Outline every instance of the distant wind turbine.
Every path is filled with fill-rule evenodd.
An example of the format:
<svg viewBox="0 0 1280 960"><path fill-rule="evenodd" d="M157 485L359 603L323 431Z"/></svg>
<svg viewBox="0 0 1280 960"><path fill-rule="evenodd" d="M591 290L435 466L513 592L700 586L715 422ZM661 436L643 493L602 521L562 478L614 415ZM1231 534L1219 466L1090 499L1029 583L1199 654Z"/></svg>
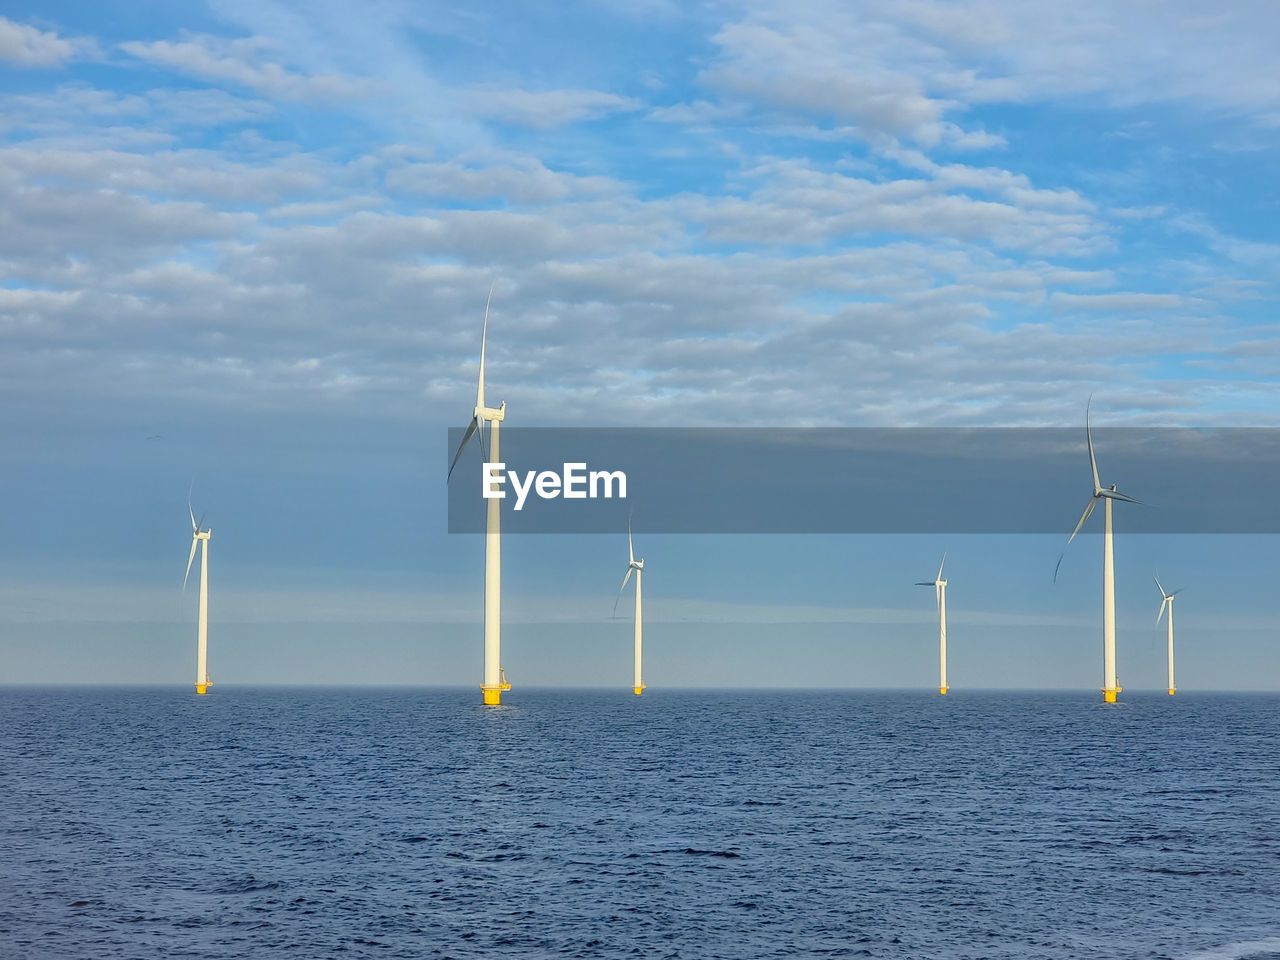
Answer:
<svg viewBox="0 0 1280 960"><path fill-rule="evenodd" d="M484 675L481 687L484 705L499 705L501 692L511 689L501 665L501 549L500 498L488 498L486 502L484 619ZM493 290L491 285L485 309L479 365L477 396L472 418L450 465L447 482L458 462L463 450L473 435L477 435L485 462L499 462L499 425L505 418L506 402L502 402L499 408L488 407L485 402L485 356L489 307ZM488 454L485 450L484 426L489 423Z"/></svg>
<svg viewBox="0 0 1280 960"><path fill-rule="evenodd" d="M200 578L196 680L195 685L197 694L204 695L212 683L208 676L207 665L208 578L208 550L211 537L211 529L202 529L205 514L197 522L189 501L189 513L192 525L192 541L188 564L183 584L184 592L188 580L197 549L203 544Z"/></svg>
<svg viewBox="0 0 1280 960"><path fill-rule="evenodd" d="M1137 503L1141 501L1118 492L1115 484L1103 489L1100 482L1091 434L1090 416L1091 396L1086 411L1086 430L1093 482L1093 494L1067 543L1068 547L1078 533L1100 499L1105 501L1103 592L1103 646L1104 698L1106 703L1115 703L1117 694L1123 689L1117 683L1115 660L1115 624L1112 502L1117 500L1126 502ZM1055 582L1065 551L1065 546L1054 572Z"/></svg>
<svg viewBox="0 0 1280 960"><path fill-rule="evenodd" d="M643 558L636 560L634 554L630 521L628 521L628 532L629 565L620 588L618 598L620 598L633 572L636 576L634 623L634 666L633 691L635 695L641 695L646 687L642 679L642 575L645 562ZM615 599L614 613L616 614L618 599Z"/></svg>
<svg viewBox="0 0 1280 960"><path fill-rule="evenodd" d="M939 690L940 694L945 695L950 691L947 680L947 638L946 615L946 588L948 581L942 578L942 573L945 562L946 554L944 553L935 581L919 582L915 585L935 587L939 618L940 640L940 673Z"/></svg>
<svg viewBox="0 0 1280 960"><path fill-rule="evenodd" d="M1170 593L1166 593L1157 577L1153 577L1162 597L1162 602L1155 622L1158 624L1166 609L1168 610L1167 631L1167 646L1168 694L1172 696L1176 691L1174 676L1174 636L1173 613L1173 601L1176 595L1181 592L1181 588Z"/></svg>

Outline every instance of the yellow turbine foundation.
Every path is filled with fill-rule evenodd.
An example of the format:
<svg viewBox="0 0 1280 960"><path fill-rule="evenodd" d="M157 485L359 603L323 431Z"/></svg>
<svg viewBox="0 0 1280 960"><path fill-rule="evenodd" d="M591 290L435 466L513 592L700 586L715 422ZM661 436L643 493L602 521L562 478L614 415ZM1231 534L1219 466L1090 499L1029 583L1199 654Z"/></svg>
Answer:
<svg viewBox="0 0 1280 960"><path fill-rule="evenodd" d="M1168 689L1168 694L1171 696L1175 694L1176 690L1177 689L1172 687Z"/></svg>
<svg viewBox="0 0 1280 960"><path fill-rule="evenodd" d="M947 695L949 691L949 686L942 686L938 689L941 695Z"/></svg>
<svg viewBox="0 0 1280 960"><path fill-rule="evenodd" d="M505 670L500 670L501 681L496 685L491 686L487 685L481 685L484 705L500 705L500 696L502 692L507 691L511 689L511 684L505 679Z"/></svg>
<svg viewBox="0 0 1280 960"><path fill-rule="evenodd" d="M1103 689L1105 703L1117 703L1117 694L1122 691L1123 687L1117 687L1113 689Z"/></svg>
<svg viewBox="0 0 1280 960"><path fill-rule="evenodd" d="M197 695L203 695L207 694L207 684L195 684Z"/></svg>
<svg viewBox="0 0 1280 960"><path fill-rule="evenodd" d="M646 687L646 685L642 684L641 685L633 687L633 693L638 696L641 695Z"/></svg>

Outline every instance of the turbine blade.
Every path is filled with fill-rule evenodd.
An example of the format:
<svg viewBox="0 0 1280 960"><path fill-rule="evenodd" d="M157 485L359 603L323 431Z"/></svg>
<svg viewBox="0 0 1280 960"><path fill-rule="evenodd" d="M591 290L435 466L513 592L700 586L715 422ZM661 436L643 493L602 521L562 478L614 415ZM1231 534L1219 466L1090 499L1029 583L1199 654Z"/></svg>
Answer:
<svg viewBox="0 0 1280 960"><path fill-rule="evenodd" d="M487 336L487 326L494 283L492 283L486 302L484 320L482 330L482 343L480 357L476 407L485 408L485 359Z"/></svg>
<svg viewBox="0 0 1280 960"><path fill-rule="evenodd" d="M1091 394L1087 405L1086 422L1087 438L1095 495L1102 490L1096 464L1096 459L1091 434L1090 414L1091 400Z"/></svg>
<svg viewBox="0 0 1280 960"><path fill-rule="evenodd" d="M196 525L196 532L200 532L203 528L204 521L207 516L207 511L203 511L200 519Z"/></svg>
<svg viewBox="0 0 1280 960"><path fill-rule="evenodd" d="M1080 530L1092 512L1097 502L1097 498L1091 498L1067 543L1068 547ZM1054 579L1055 583L1060 566L1065 554L1065 546L1055 566Z"/></svg>
<svg viewBox="0 0 1280 960"><path fill-rule="evenodd" d="M615 598L615 602L613 610L613 615L616 616L617 607L623 592L630 578L633 568L629 566L626 574L623 580L618 593Z"/></svg>
<svg viewBox="0 0 1280 960"><path fill-rule="evenodd" d="M1080 518L1067 543L1068 546L1079 532L1083 525L1091 514L1097 502L1097 498L1091 498Z"/></svg>
<svg viewBox="0 0 1280 960"><path fill-rule="evenodd" d="M630 517L628 520L628 537L629 559L629 563L634 563L635 561L633 547L631 524Z"/></svg>
<svg viewBox="0 0 1280 960"><path fill-rule="evenodd" d="M1171 598L1177 595L1182 592L1186 588L1179 588L1168 595Z"/></svg>
<svg viewBox="0 0 1280 960"><path fill-rule="evenodd" d="M477 432L478 419L473 417L458 447L448 472L446 483L449 481L463 450L473 434Z"/></svg>
<svg viewBox="0 0 1280 960"><path fill-rule="evenodd" d="M188 505L189 507L189 512L193 530L193 533L198 531L198 526L195 518L190 500L189 501Z"/></svg>
<svg viewBox="0 0 1280 960"><path fill-rule="evenodd" d="M914 585L927 586L936 586L936 582L918 582Z"/></svg>
<svg viewBox="0 0 1280 960"><path fill-rule="evenodd" d="M942 591L943 589L940 583L935 584L936 602L938 609L941 610L942 600Z"/></svg>
<svg viewBox="0 0 1280 960"><path fill-rule="evenodd" d="M1162 618L1171 598L1169 596L1165 596L1163 600L1156 618L1155 623L1158 625Z"/></svg>
<svg viewBox="0 0 1280 960"><path fill-rule="evenodd" d="M1103 495L1111 499L1139 504L1144 503L1141 500L1127 496L1116 491L1104 491Z"/></svg>
<svg viewBox="0 0 1280 960"><path fill-rule="evenodd" d="M190 571L196 554L199 539L193 536L188 563L184 577L183 586L184 591L189 578Z"/></svg>
<svg viewBox="0 0 1280 960"><path fill-rule="evenodd" d="M942 559L936 579L941 581L943 568L945 564L946 552L944 552Z"/></svg>

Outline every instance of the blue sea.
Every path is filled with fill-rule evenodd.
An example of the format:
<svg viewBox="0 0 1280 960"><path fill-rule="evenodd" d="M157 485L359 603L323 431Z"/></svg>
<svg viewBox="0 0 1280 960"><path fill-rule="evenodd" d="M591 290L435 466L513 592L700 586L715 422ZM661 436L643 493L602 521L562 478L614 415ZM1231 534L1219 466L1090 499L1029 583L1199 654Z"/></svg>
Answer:
<svg viewBox="0 0 1280 960"><path fill-rule="evenodd" d="M186 689L0 688L0 958L57 958L580 958L1184 958L1200 960L1280 959L1280 697L1269 695L1127 693L1111 708L1096 694L756 691L513 690L501 708L483 709L476 689L249 689L218 686L203 699Z"/></svg>

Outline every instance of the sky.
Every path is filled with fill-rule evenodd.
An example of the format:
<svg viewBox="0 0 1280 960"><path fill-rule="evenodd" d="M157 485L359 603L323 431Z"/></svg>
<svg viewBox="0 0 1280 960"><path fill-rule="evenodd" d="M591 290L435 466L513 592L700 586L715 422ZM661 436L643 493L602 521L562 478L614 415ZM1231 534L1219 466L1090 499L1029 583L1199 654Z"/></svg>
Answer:
<svg viewBox="0 0 1280 960"><path fill-rule="evenodd" d="M0 4L0 563L0 682L185 684L194 672L194 597L180 588L189 543L188 494L211 528L210 671L216 683L480 683L482 538L447 530L448 433L470 418L485 297L493 287L487 358L489 402L507 401L509 427L1077 427L1080 491L1062 504L1061 532L1025 534L646 535L637 515L636 552L646 556L646 682L661 686L932 687L937 653L932 591L917 587L947 551L952 686L1096 689L1101 680L1099 519L1070 547L1056 584L1052 570L1090 489L1082 426L1088 397L1098 427L1280 427L1279 223L1280 73L1273 56L1280 10L1266 2L988 0L962 6L940 0L758 3L574 2L553 5L233 1ZM1127 534L1117 508L1119 675L1130 689L1164 687L1155 572L1176 588L1180 689L1276 689L1280 684L1275 535ZM626 561L622 510L616 535L520 535L504 541L504 665L514 685L631 685L628 604L611 613Z"/></svg>

